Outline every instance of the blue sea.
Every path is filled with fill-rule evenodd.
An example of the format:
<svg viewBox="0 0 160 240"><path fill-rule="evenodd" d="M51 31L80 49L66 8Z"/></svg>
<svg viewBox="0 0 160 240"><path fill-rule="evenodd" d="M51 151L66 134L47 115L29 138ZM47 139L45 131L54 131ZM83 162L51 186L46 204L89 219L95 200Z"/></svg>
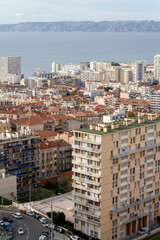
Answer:
<svg viewBox="0 0 160 240"><path fill-rule="evenodd" d="M36 68L39 67L43 69L41 70L51 71L51 65L52 61L60 61L63 65L71 62L100 61L108 61L129 63L138 60L146 60L148 63L153 61L154 54L160 53L160 33L125 33L105 32L101 33L97 32L62 32L64 33L56 32L0 32L0 57L5 56L20 55L22 60L22 73L24 73L26 77L31 76Z"/></svg>

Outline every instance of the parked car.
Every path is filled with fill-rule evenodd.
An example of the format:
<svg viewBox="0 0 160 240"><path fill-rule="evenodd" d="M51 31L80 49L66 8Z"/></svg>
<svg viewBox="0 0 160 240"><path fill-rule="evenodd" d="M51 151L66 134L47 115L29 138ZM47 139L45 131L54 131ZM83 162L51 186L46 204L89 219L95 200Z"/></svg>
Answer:
<svg viewBox="0 0 160 240"><path fill-rule="evenodd" d="M22 214L18 212L17 213L13 213L12 216L17 219L22 219Z"/></svg>
<svg viewBox="0 0 160 240"><path fill-rule="evenodd" d="M44 235L40 235L39 240L47 240L48 237Z"/></svg>
<svg viewBox="0 0 160 240"><path fill-rule="evenodd" d="M47 224L46 226L47 228L55 230L56 229L56 225L52 224Z"/></svg>
<svg viewBox="0 0 160 240"><path fill-rule="evenodd" d="M43 224L46 224L47 222L46 218L42 217L38 220Z"/></svg>
<svg viewBox="0 0 160 240"><path fill-rule="evenodd" d="M148 227L145 227L141 228L138 232L139 235L142 235L149 232L149 228Z"/></svg>
<svg viewBox="0 0 160 240"><path fill-rule="evenodd" d="M0 220L0 226L3 226L4 225L4 221L2 220Z"/></svg>
<svg viewBox="0 0 160 240"><path fill-rule="evenodd" d="M35 218L39 220L41 217L41 215L37 213L34 215L34 219Z"/></svg>
<svg viewBox="0 0 160 240"><path fill-rule="evenodd" d="M30 216L34 216L35 214L35 212L31 211L27 211L26 214Z"/></svg>
<svg viewBox="0 0 160 240"><path fill-rule="evenodd" d="M64 233L65 231L63 228L59 227L58 226L57 231L60 233Z"/></svg>
<svg viewBox="0 0 160 240"><path fill-rule="evenodd" d="M9 222L4 222L3 227L6 231L10 231L11 228L12 230L12 228Z"/></svg>
<svg viewBox="0 0 160 240"><path fill-rule="evenodd" d="M50 233L49 232L44 230L45 231L42 231L41 235L43 235L49 237Z"/></svg>
<svg viewBox="0 0 160 240"><path fill-rule="evenodd" d="M71 235L73 236L70 236L70 240L79 240L81 239L77 236L75 235Z"/></svg>
<svg viewBox="0 0 160 240"><path fill-rule="evenodd" d="M13 221L13 219L9 217L5 217L4 216L3 221L6 222L12 223Z"/></svg>
<svg viewBox="0 0 160 240"><path fill-rule="evenodd" d="M24 233L24 232L23 228L19 227L21 228L18 228L18 233L19 235L23 235Z"/></svg>
<svg viewBox="0 0 160 240"><path fill-rule="evenodd" d="M9 238L10 236L13 240L14 236L14 233L13 232L9 232L8 235Z"/></svg>

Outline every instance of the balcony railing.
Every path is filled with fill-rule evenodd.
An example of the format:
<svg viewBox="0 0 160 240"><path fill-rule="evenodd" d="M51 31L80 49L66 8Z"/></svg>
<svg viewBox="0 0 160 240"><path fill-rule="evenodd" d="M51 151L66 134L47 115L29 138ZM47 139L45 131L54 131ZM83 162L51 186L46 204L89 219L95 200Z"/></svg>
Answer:
<svg viewBox="0 0 160 240"><path fill-rule="evenodd" d="M156 199L155 198L160 196L160 193L154 195L152 195L143 199L138 199L140 200L133 202L135 203L127 204L125 206L115 209L111 211L111 214L117 213L125 210L129 208L140 204L144 202L148 201L152 199Z"/></svg>
<svg viewBox="0 0 160 240"><path fill-rule="evenodd" d="M111 158L116 158L125 156L135 153L150 149L155 147L159 147L160 145L160 143L156 143L158 144L155 144L143 147L139 148L129 151L125 151L119 154L115 155L111 155Z"/></svg>

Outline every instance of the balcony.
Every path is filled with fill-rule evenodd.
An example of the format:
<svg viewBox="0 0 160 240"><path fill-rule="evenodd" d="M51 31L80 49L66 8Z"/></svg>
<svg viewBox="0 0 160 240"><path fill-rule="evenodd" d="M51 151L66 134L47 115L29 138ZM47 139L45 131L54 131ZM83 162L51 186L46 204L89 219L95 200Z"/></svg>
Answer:
<svg viewBox="0 0 160 240"><path fill-rule="evenodd" d="M147 166L147 170L153 169L153 166L149 166L148 168Z"/></svg>
<svg viewBox="0 0 160 240"><path fill-rule="evenodd" d="M97 152L100 153L101 151L101 149L96 148L92 148L85 146L87 147L85 147L78 145L73 144L72 147L77 149L89 151L93 152Z"/></svg>
<svg viewBox="0 0 160 240"><path fill-rule="evenodd" d="M126 178L127 176L127 174L123 174L123 176L122 174L120 178L123 179L121 178Z"/></svg>
<svg viewBox="0 0 160 240"><path fill-rule="evenodd" d="M95 140L87 139L79 137L74 137L74 140L78 141L82 141L88 143L90 142L98 145L101 145L101 142L96 142Z"/></svg>
<svg viewBox="0 0 160 240"><path fill-rule="evenodd" d="M135 203L127 204L124 206L117 209L112 210L111 213L112 214L116 213L121 212L128 209L129 208L140 204L144 202L146 202L152 199L154 199L158 197L160 197L160 193L154 195L152 195L143 199L138 199L140 200L133 202Z"/></svg>
<svg viewBox="0 0 160 240"><path fill-rule="evenodd" d="M125 153L125 151L121 153L116 155L112 155L111 158L117 158L129 155L135 153L150 149L155 147L159 147L160 145L160 143L156 143L158 144L155 144L143 147L135 149L130 151L126 151Z"/></svg>
<svg viewBox="0 0 160 240"><path fill-rule="evenodd" d="M91 216L99 217L100 215L101 214L97 215L97 213L96 213L92 210L93 211L88 211L78 207L73 207L73 210L83 213L84 213Z"/></svg>
<svg viewBox="0 0 160 240"><path fill-rule="evenodd" d="M121 171L129 169L128 168L128 166L125 166L120 168L121 170Z"/></svg>
<svg viewBox="0 0 160 240"><path fill-rule="evenodd" d="M85 193L85 194L80 193L73 190L72 193L74 195L81 197L85 199L88 199L96 202L100 202L100 199L98 199L92 195L89 195Z"/></svg>
<svg viewBox="0 0 160 240"><path fill-rule="evenodd" d="M100 207L92 204L90 204L86 201L79 201L75 199L74 198L73 202L84 206L89 206L87 207L92 208L98 211L100 211Z"/></svg>
<svg viewBox="0 0 160 240"><path fill-rule="evenodd" d="M93 176L98 178L101 177L101 174L99 173L88 172L87 170L83 170L79 168L72 168L73 173L74 172L81 173L86 175Z"/></svg>
<svg viewBox="0 0 160 240"><path fill-rule="evenodd" d="M147 163L153 162L153 158L149 158L151 159L147 159Z"/></svg>
<svg viewBox="0 0 160 240"><path fill-rule="evenodd" d="M123 189L125 190L121 190L120 193L121 194L122 194L127 192L127 189Z"/></svg>
<svg viewBox="0 0 160 240"><path fill-rule="evenodd" d="M127 139L128 138L128 134L121 136L121 139Z"/></svg>
<svg viewBox="0 0 160 240"><path fill-rule="evenodd" d="M100 171L101 167L102 166L92 165L94 164L90 165L89 165L87 161L86 163L84 162L78 161L74 159L72 159L72 163L75 164L82 166L84 166L94 168L98 170L99 169Z"/></svg>
<svg viewBox="0 0 160 240"><path fill-rule="evenodd" d="M137 214L137 216L132 217L127 220L124 220L123 223L126 224L127 224L136 220L140 218L144 217L148 215L148 213L147 213L140 215L141 214Z"/></svg>

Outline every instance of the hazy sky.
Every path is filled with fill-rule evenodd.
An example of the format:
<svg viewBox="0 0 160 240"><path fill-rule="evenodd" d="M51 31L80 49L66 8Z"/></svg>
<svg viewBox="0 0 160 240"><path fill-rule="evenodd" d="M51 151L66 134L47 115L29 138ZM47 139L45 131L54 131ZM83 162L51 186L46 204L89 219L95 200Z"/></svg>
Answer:
<svg viewBox="0 0 160 240"><path fill-rule="evenodd" d="M68 21L72 20L75 21L92 20L96 21L111 20L160 20L160 13L159 15L160 7L160 0L97 0L0 0L0 24L9 23L27 22L48 21Z"/></svg>

